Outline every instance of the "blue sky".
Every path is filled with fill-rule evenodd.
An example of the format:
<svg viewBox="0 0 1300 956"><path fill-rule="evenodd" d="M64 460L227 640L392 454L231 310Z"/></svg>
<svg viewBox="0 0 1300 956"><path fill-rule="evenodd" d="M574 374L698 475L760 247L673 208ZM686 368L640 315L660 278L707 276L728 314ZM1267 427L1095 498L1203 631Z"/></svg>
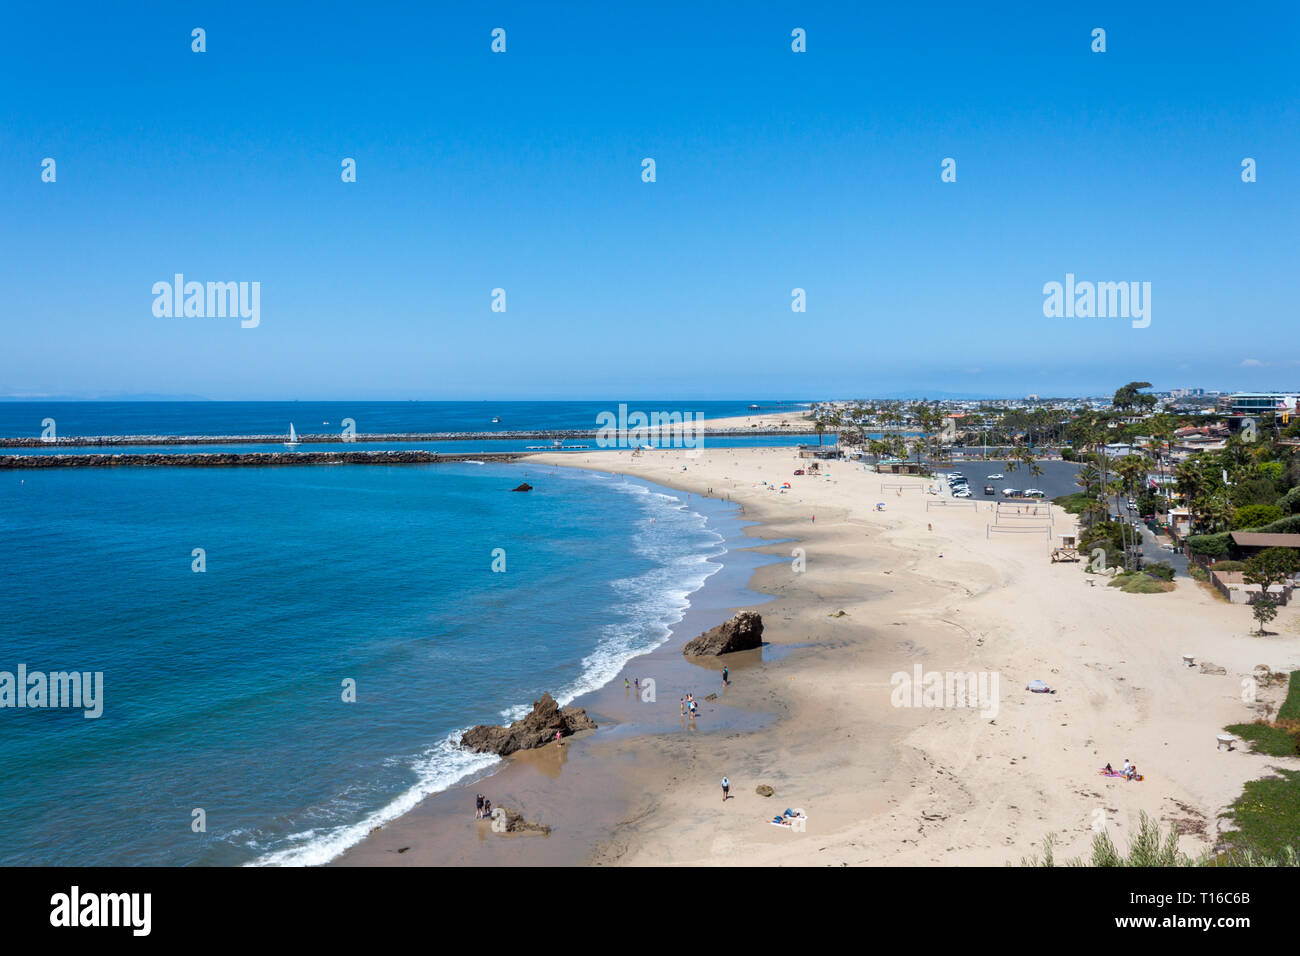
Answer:
<svg viewBox="0 0 1300 956"><path fill-rule="evenodd" d="M1300 252L1299 8L1294 4L1109 4L891 5L876 12L855 4L136 4L7 5L0 15L1 394L185 394L221 399L585 398L1108 393L1125 380L1224 388L1297 387L1296 278ZM152 286L180 271L190 280L261 282L261 325L243 330L236 319L154 317ZM1044 318L1042 285L1065 278L1152 283L1152 320ZM790 52L792 28L806 29L808 53ZM939 181L943 158L957 159L957 183ZM357 159L357 183L340 181L342 158ZM207 30L207 53L191 52L191 28ZM492 28L506 29L507 53L490 52ZM1242 158L1257 160L1258 182L1241 182ZM807 312L790 311L792 288L807 290ZM642 158L656 159L657 183L641 182ZM1107 52L1090 52L1093 28L1107 30ZM57 182L41 182L42 158L57 160ZM496 287L506 289L507 312L490 311Z"/></svg>

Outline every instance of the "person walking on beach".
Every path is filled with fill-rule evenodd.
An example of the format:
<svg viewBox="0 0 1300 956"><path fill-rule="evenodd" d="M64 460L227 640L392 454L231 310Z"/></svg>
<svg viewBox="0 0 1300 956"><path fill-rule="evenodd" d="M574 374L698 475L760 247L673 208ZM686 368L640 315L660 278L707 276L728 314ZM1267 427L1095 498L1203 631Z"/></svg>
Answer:
<svg viewBox="0 0 1300 956"><path fill-rule="evenodd" d="M681 711L681 716L684 717L686 712L686 707L685 698L683 697L679 700Z"/></svg>
<svg viewBox="0 0 1300 956"><path fill-rule="evenodd" d="M727 666L724 666L722 673L722 681L725 687L729 682L728 680L729 670Z"/></svg>
<svg viewBox="0 0 1300 956"><path fill-rule="evenodd" d="M476 806L475 819L481 819L483 815L484 796L480 793L476 795Z"/></svg>
<svg viewBox="0 0 1300 956"><path fill-rule="evenodd" d="M725 775L721 781L723 800L724 804L728 797L730 784L728 779Z"/></svg>
<svg viewBox="0 0 1300 956"><path fill-rule="evenodd" d="M483 818L485 819L490 818L492 813L492 808L490 799L484 797Z"/></svg>

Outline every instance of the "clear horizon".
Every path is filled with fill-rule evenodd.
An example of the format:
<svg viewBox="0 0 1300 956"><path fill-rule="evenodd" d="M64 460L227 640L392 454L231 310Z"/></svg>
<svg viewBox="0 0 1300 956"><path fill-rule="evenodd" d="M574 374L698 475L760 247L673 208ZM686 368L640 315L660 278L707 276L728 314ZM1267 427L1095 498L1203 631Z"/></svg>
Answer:
<svg viewBox="0 0 1300 956"><path fill-rule="evenodd" d="M507 3L488 12L364 10L333 18L296 2L273 10L147 3L125 12L88 6L14 9L0 38L0 71L12 93L0 149L0 193L11 227L0 240L0 279L7 293L0 395L186 395L212 400L281 401L341 392L360 400L594 400L631 392L702 400L754 394L897 395L1106 395L1130 379L1168 388L1272 389L1300 379L1300 364L1273 340L1296 320L1293 281L1300 212L1289 169L1300 148L1299 11L1273 3L1236 18L1204 3L1163 9L1020 10L1012 17L955 6L845 13L828 6L545 10ZM257 283L257 319L158 316L156 287L179 274L197 283ZM1044 287L1078 282L1150 284L1148 326L1124 316L1047 318ZM791 51L793 29L806 30L807 52ZM496 27L508 31L505 53L490 49ZM1106 29L1106 52L1092 52L1094 28ZM192 29L205 29L205 52L192 51ZM806 312L791 311L794 289L805 290ZM947 158L956 160L956 182L940 180ZM655 182L643 182L644 158L655 159ZM356 182L343 182L344 160L355 160ZM42 181L44 159L55 160L55 181ZM1243 182L1244 160L1253 160L1258 180Z"/></svg>

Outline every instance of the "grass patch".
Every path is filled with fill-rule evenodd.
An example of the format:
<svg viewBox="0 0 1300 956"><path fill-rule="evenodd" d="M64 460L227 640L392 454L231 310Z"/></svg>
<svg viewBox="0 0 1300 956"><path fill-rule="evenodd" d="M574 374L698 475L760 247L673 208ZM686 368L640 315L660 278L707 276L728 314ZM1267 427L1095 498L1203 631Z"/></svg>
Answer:
<svg viewBox="0 0 1300 956"><path fill-rule="evenodd" d="M1291 672L1287 698L1278 710L1277 717L1278 721L1300 721L1300 670Z"/></svg>
<svg viewBox="0 0 1300 956"><path fill-rule="evenodd" d="M1300 753L1300 741L1295 732L1285 727L1260 720L1253 723L1228 725L1224 730L1252 743L1252 752L1275 756L1294 756Z"/></svg>
<svg viewBox="0 0 1300 956"><path fill-rule="evenodd" d="M1278 770L1279 776L1247 782L1243 793L1223 815L1236 826L1235 830L1224 832L1224 840L1235 849L1273 856L1284 854L1286 848L1295 844L1300 833L1300 771Z"/></svg>
<svg viewBox="0 0 1300 956"><path fill-rule="evenodd" d="M1117 575L1107 586L1120 588L1124 593L1135 594L1147 594L1162 593L1174 590L1176 586L1173 582L1161 580L1143 572L1128 572Z"/></svg>
<svg viewBox="0 0 1300 956"><path fill-rule="evenodd" d="M1054 498L1053 503L1061 507L1070 514L1079 515L1089 503L1094 502L1095 498L1084 493L1080 492Z"/></svg>
<svg viewBox="0 0 1300 956"><path fill-rule="evenodd" d="M1179 832L1175 823L1166 834L1159 823L1143 812L1136 832L1131 838L1127 852L1121 852L1105 831L1095 835L1089 856L1060 861L1055 858L1054 839L1049 835L1043 842L1043 856L1021 857L1021 866L1045 868L1066 867L1218 867L1300 866L1300 855L1293 844L1286 843L1284 834L1281 842L1266 851L1252 844L1235 844L1217 855L1207 850L1195 859L1177 849Z"/></svg>

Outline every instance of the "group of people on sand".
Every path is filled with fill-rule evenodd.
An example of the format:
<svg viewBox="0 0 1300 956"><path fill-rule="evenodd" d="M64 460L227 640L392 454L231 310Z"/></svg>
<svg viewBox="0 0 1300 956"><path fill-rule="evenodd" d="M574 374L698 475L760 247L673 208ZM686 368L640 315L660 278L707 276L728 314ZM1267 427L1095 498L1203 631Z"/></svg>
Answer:
<svg viewBox="0 0 1300 956"><path fill-rule="evenodd" d="M480 793L476 795L476 806L475 819L491 819L492 809L491 801Z"/></svg>
<svg viewBox="0 0 1300 956"><path fill-rule="evenodd" d="M1109 762L1101 772L1108 776L1120 776L1129 781L1142 779L1141 775L1138 771L1136 765L1131 763L1128 758L1125 758L1122 768L1118 771L1114 770Z"/></svg>
<svg viewBox="0 0 1300 956"><path fill-rule="evenodd" d="M692 694L688 693L684 697L680 699L681 709L681 714L683 717L688 716L693 719L697 716L698 706Z"/></svg>

